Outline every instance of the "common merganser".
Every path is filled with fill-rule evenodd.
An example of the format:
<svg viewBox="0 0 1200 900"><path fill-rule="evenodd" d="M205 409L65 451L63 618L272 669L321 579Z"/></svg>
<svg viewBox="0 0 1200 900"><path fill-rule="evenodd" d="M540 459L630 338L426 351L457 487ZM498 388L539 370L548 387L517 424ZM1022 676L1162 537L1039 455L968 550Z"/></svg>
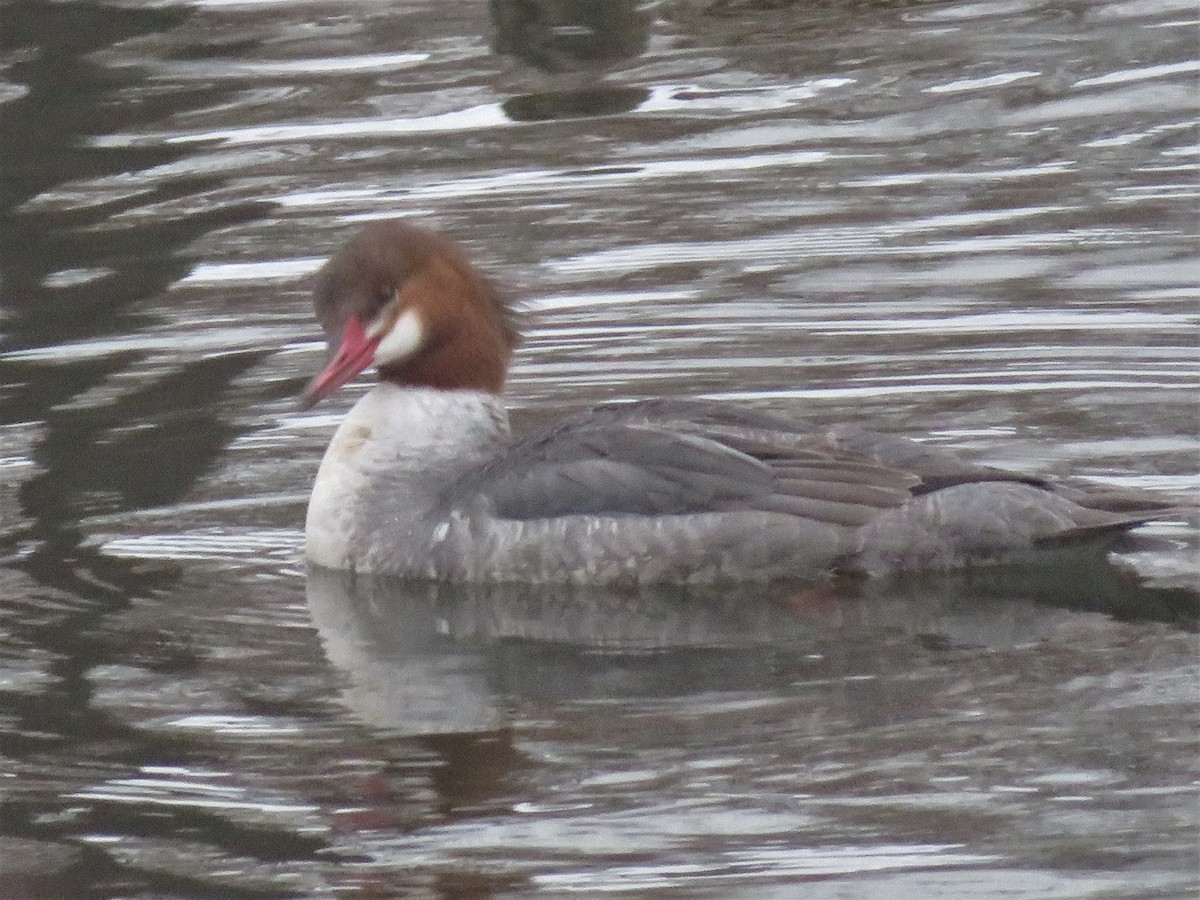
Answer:
<svg viewBox="0 0 1200 900"><path fill-rule="evenodd" d="M819 578L839 570L873 574L916 568L946 568L1011 556L1044 545L1115 534L1146 521L1167 504L1133 502L966 462L949 451L849 426L808 433L786 418L717 402L673 399L602 405L513 442L501 393L518 336L512 306L448 238L397 219L369 223L333 255L317 273L313 300L333 357L307 388L302 402L309 407L374 364L381 380L348 412L327 449L314 484L306 521L307 558L315 566L416 578L474 581L621 583Z"/></svg>

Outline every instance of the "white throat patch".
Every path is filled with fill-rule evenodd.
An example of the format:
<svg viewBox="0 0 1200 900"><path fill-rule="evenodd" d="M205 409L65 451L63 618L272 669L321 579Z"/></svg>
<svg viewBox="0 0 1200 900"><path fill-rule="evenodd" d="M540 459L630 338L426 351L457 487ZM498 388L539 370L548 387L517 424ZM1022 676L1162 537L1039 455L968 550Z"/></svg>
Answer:
<svg viewBox="0 0 1200 900"><path fill-rule="evenodd" d="M391 328L384 333L376 349L374 359L377 366L381 366L402 361L413 355L420 347L424 338L424 327L419 313L411 308L401 314L395 321Z"/></svg>

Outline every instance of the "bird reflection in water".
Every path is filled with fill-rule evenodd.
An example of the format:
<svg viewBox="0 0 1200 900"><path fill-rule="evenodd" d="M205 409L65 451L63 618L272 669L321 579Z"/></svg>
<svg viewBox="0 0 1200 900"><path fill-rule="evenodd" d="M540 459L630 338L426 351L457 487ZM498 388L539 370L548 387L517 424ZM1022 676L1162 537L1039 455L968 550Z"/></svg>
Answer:
<svg viewBox="0 0 1200 900"><path fill-rule="evenodd" d="M928 647L999 649L1058 639L1078 626L1080 610L1105 614L1086 621L1106 629L1115 618L1165 621L1184 628L1196 627L1198 598L1192 589L1150 587L1102 559L1074 554L1031 569L1029 565L987 567L949 575L909 577L884 583L846 578L822 585L734 585L706 588L660 586L621 590L583 586L511 584L471 585L375 578L311 567L308 579L308 605L330 661L344 674L343 700L363 723L392 735L500 734L507 728L513 702L687 696L707 692L772 690L796 677L842 680L864 676L893 677L928 664Z"/></svg>
<svg viewBox="0 0 1200 900"><path fill-rule="evenodd" d="M341 700L361 724L404 750L395 765L363 774L358 788L361 804L340 813L335 828L342 832L414 827L431 814L449 820L489 815L509 802L514 774L532 763L515 735L544 707L592 701L685 700L687 708L706 709L706 698L789 695L807 684L834 717L866 726L923 716L940 703L940 673L950 661L955 671L1000 651L1032 646L1108 646L1112 618L1078 615L1083 608L1128 618L1156 618L1195 628L1198 597L1191 590L1150 588L1102 559L1059 560L1037 571L1025 566L993 567L946 576L908 578L888 583L844 578L817 585L739 585L702 589L663 586L623 590L579 586L511 584L471 585L387 579L309 568L307 600L326 655L342 676Z"/></svg>

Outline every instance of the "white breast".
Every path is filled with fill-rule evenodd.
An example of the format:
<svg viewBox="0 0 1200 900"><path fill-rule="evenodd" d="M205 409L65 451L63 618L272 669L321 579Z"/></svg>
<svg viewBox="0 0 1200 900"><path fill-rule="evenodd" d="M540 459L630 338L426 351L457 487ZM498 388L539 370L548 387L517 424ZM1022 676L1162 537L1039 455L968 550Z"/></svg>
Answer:
<svg viewBox="0 0 1200 900"><path fill-rule="evenodd" d="M373 570L378 557L405 555L405 543L416 545L428 539L437 523L429 516L445 498L447 490L463 473L502 453L510 441L507 416L499 399L488 393L399 387L381 382L355 404L337 430L324 455L312 491L306 521L307 557L311 563L334 569Z"/></svg>

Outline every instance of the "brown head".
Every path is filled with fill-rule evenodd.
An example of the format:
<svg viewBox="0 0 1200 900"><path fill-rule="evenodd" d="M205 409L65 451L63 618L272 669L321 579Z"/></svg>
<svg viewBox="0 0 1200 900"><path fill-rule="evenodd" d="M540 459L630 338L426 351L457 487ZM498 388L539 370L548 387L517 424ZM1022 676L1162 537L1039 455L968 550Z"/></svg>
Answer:
<svg viewBox="0 0 1200 900"><path fill-rule="evenodd" d="M450 240L434 232L396 219L370 222L336 252L317 273L314 291L315 310L335 355L305 390L301 404L311 406L374 363L382 379L396 384L452 390L476 390L498 393L502 390L511 354L519 340L513 313L493 284L471 266L463 251Z"/></svg>

